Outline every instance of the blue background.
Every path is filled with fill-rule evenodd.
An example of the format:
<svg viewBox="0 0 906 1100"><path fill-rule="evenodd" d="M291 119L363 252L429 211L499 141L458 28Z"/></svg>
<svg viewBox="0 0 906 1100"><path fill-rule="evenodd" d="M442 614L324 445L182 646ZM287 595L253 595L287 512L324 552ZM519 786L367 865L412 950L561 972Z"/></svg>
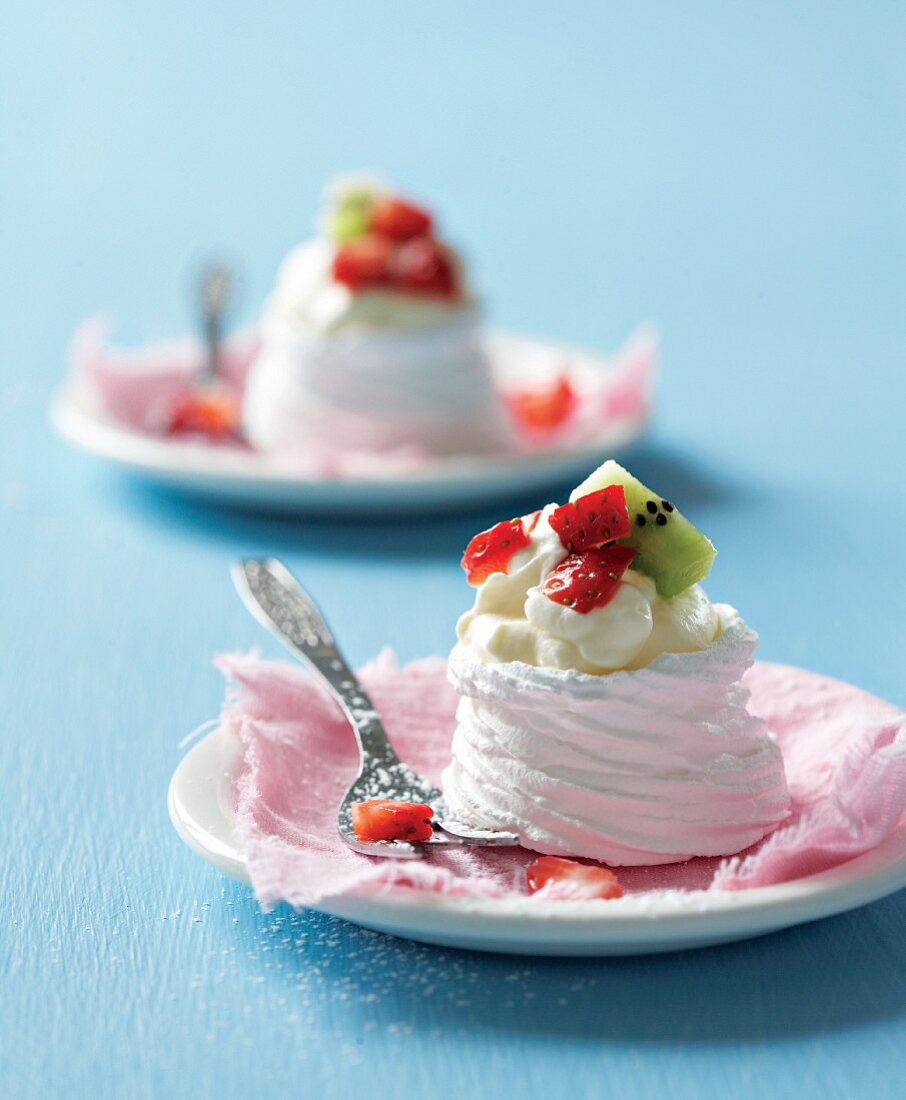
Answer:
<svg viewBox="0 0 906 1100"><path fill-rule="evenodd" d="M906 898L903 893L851 914L736 946L648 959L561 961L484 957L393 941L314 914L261 913L246 887L223 880L180 845L166 818L165 793L183 735L216 712L222 687L208 662L214 650L272 645L234 598L226 567L236 553L279 552L324 604L352 659L360 663L388 642L405 658L446 650L468 593L455 562L467 536L496 517L486 512L378 525L214 514L128 481L53 439L45 415L74 325L103 309L131 342L189 329L191 273L201 257L226 250L243 267L243 319L251 320L284 250L308 232L322 181L334 171L373 167L442 206L445 228L467 247L496 323L609 350L640 320L659 325L665 355L655 430L633 468L687 510L722 549L708 591L739 606L763 635L762 656L840 676L904 705L903 494L906 16L896 3L595 4L487 3L180 4L162 0L147 6L106 3L8 5L0 16L0 803L3 920L0 924L0 1078L4 1095L242 1097L273 1088L334 1098L386 1088L401 1096L639 1097L896 1096L902 1080Z"/></svg>

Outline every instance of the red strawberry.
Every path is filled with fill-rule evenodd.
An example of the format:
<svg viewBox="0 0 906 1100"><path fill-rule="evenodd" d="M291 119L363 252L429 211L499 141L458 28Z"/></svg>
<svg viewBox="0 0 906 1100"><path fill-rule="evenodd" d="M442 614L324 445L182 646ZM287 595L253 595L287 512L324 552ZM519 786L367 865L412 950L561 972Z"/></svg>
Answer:
<svg viewBox="0 0 906 1100"><path fill-rule="evenodd" d="M426 234L409 239L401 244L394 255L393 274L395 283L407 292L442 298L454 298L459 295L455 272L449 256L440 243Z"/></svg>
<svg viewBox="0 0 906 1100"><path fill-rule="evenodd" d="M512 413L520 426L530 432L550 432L565 422L575 407L577 400L575 392L566 374L561 374L547 386L519 391L510 395L508 401Z"/></svg>
<svg viewBox="0 0 906 1100"><path fill-rule="evenodd" d="M612 485L595 491L556 509L550 517L550 525L557 532L563 545L571 552L601 547L607 543L630 536L631 530L623 486Z"/></svg>
<svg viewBox="0 0 906 1100"><path fill-rule="evenodd" d="M202 434L214 439L224 439L238 434L240 418L240 403L238 397L231 391L222 387L213 386L191 391L179 398L171 408L166 432L171 435L188 434Z"/></svg>
<svg viewBox="0 0 906 1100"><path fill-rule="evenodd" d="M358 840L369 842L399 840L418 842L429 841L433 833L432 820L434 813L430 805L390 800L375 799L351 805L353 829Z"/></svg>
<svg viewBox="0 0 906 1100"><path fill-rule="evenodd" d="M602 548L571 554L550 571L542 587L543 594L554 602L571 608L576 612L584 614L595 608L604 606L614 597L620 579L627 570L635 555L634 548L613 544Z"/></svg>
<svg viewBox="0 0 906 1100"><path fill-rule="evenodd" d="M354 291L385 285L391 281L390 267L393 251L393 243L386 238L371 234L345 242L337 248L333 262L333 276L336 281L345 285Z"/></svg>
<svg viewBox="0 0 906 1100"><path fill-rule="evenodd" d="M469 543L461 560L461 564L466 573L469 585L477 586L484 582L491 574L498 572L507 572L510 560L520 550L528 545L529 539L523 519L517 518L499 523L493 527L476 535Z"/></svg>
<svg viewBox="0 0 906 1100"><path fill-rule="evenodd" d="M414 205L396 198L386 197L377 200L370 211L369 226L371 231L394 240L402 241L431 232L432 217L425 211Z"/></svg>
<svg viewBox="0 0 906 1100"><path fill-rule="evenodd" d="M623 896L622 887L614 874L604 867L587 865L568 859L552 856L542 856L534 861L527 869L527 880L530 893L535 893L551 883L556 884L558 900L571 900L614 899Z"/></svg>

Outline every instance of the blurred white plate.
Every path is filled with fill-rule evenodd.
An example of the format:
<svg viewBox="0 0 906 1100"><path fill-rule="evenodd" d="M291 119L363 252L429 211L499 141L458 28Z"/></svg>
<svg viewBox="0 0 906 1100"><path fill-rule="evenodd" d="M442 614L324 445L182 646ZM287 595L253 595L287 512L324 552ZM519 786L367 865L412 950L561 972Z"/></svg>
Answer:
<svg viewBox="0 0 906 1100"><path fill-rule="evenodd" d="M641 437L647 423L647 417L625 418L606 423L597 437L571 449L549 449L523 455L471 455L436 458L416 471L357 478L322 478L275 470L266 457L256 453L150 436L105 418L83 401L73 387L65 385L55 396L50 413L57 432L80 448L159 483L194 495L248 508L294 512L312 510L339 512L417 511L431 508L486 502L581 477L606 457L619 456ZM608 360L573 348L522 337L496 334L489 343L497 372L509 382L533 382L557 358L568 362L578 371L609 372Z"/></svg>
<svg viewBox="0 0 906 1100"><path fill-rule="evenodd" d="M625 897L616 901L539 903L527 900L477 900L401 893L380 897L331 899L318 908L372 929L432 944L503 953L575 956L598 956L653 953L712 945L748 938L853 909L885 896L906 885L906 823L874 850L827 872L782 884L736 892L676 892ZM224 874L248 883L245 857L231 807L232 777L241 757L238 742L221 730L199 741L184 757L171 779L168 802L171 820L185 844Z"/></svg>

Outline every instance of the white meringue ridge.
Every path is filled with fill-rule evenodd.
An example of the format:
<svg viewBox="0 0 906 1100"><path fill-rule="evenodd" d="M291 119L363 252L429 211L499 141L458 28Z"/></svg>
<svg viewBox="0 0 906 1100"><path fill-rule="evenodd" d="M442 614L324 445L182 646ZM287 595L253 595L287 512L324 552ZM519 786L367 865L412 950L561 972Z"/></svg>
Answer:
<svg viewBox="0 0 906 1100"><path fill-rule="evenodd" d="M747 712L749 693L741 679L752 663L759 638L733 607L715 604L720 627L713 641L694 652L662 652L642 668L599 674L529 665L520 661L489 662L461 641L451 652L447 675L460 696L451 762L442 779L445 799L450 816L476 826L516 831L525 847L548 854L586 857L613 865L656 865L738 853L770 833L789 813L790 802L780 749L762 721Z"/></svg>
<svg viewBox="0 0 906 1100"><path fill-rule="evenodd" d="M481 332L479 307L469 293L456 303L380 289L354 292L332 278L333 245L319 240L294 249L283 263L260 324L261 348L249 371L244 400L244 432L256 450L284 453L310 444L355 451L385 451L409 447L437 455L498 450L510 436L505 410L494 383Z"/></svg>

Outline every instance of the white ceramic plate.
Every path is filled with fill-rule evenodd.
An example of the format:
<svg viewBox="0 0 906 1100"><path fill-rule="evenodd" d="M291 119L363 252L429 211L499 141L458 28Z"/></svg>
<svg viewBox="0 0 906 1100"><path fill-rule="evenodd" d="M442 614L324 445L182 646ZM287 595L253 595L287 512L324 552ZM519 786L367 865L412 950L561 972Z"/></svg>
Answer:
<svg viewBox="0 0 906 1100"><path fill-rule="evenodd" d="M646 426L646 418L616 420L604 426L599 436L573 449L547 450L523 456L471 455L439 458L415 472L372 477L326 479L273 470L266 458L253 452L215 448L196 443L155 438L107 419L88 406L71 386L64 386L55 396L50 413L57 432L80 448L159 483L191 494L249 508L286 511L327 510L334 512L416 511L460 504L479 504L581 476L605 457L618 456L639 439ZM575 370L600 374L611 369L605 359L580 350L523 337L494 334L487 343L498 374L510 382L535 380L554 361L569 361Z"/></svg>
<svg viewBox="0 0 906 1100"><path fill-rule="evenodd" d="M325 902L320 909L372 929L433 944L504 953L575 956L603 956L662 952L717 944L752 937L852 909L885 896L906 885L906 823L874 850L827 872L775 886L726 893L674 892L599 902L537 902L478 900L408 894L363 898L345 898ZM247 882L246 863L231 808L232 775L240 759L238 744L227 734L218 730L197 743L184 757L171 780L168 803L172 822L186 844L221 872Z"/></svg>

